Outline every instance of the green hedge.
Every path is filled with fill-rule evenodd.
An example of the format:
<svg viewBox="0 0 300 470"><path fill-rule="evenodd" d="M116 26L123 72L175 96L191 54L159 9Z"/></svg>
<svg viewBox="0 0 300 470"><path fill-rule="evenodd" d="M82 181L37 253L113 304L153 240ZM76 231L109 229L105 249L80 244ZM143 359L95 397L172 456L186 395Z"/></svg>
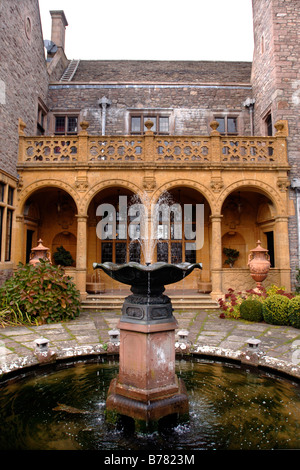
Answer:
<svg viewBox="0 0 300 470"><path fill-rule="evenodd" d="M278 294L274 294L267 298L263 303L263 317L266 322L271 324L278 325L289 325L289 309L290 299L283 295Z"/></svg>
<svg viewBox="0 0 300 470"><path fill-rule="evenodd" d="M240 308L240 317L245 320L250 321L259 322L263 320L262 303L262 302L252 299L254 300L248 299L250 300L245 300L241 303Z"/></svg>
<svg viewBox="0 0 300 470"><path fill-rule="evenodd" d="M297 296L290 300L289 307L289 318L291 326L295 327L296 328L300 328L300 295L297 295Z"/></svg>

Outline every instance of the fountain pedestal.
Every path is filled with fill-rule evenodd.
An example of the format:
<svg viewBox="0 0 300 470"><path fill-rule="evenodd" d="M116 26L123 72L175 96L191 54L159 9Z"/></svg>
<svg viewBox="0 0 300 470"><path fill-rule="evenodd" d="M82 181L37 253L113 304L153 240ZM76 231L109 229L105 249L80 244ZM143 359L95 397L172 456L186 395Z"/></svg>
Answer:
<svg viewBox="0 0 300 470"><path fill-rule="evenodd" d="M173 309L169 297L163 294L165 284L176 282L197 267L201 268L201 264L193 265L168 265L162 262L148 267L132 263L118 267L109 263L94 265L101 268L113 278L131 285L132 294L125 299L122 309L122 316L118 326L120 332L119 375L111 382L106 403L106 416L108 421L116 422L120 416L127 416L134 420L136 429L143 430L155 430L161 418L171 415L185 419L188 414L189 408L188 398L184 384L175 373L175 330L178 326L173 314Z"/></svg>
<svg viewBox="0 0 300 470"><path fill-rule="evenodd" d="M114 419L119 415L124 415L134 419L136 429L155 429L159 420L163 417L173 414L184 417L189 411L188 399L184 384L175 374L175 349L174 349L176 322L161 323L156 325L150 324L137 324L120 321L119 325L120 333L120 349L119 372L118 377L111 382L106 403L106 412L108 420Z"/></svg>

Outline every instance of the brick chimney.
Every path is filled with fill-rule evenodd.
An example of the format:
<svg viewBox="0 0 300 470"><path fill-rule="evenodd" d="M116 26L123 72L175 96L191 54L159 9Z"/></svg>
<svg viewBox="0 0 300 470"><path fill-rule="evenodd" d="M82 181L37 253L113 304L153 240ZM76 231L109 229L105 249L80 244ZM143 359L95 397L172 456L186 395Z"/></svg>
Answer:
<svg viewBox="0 0 300 470"><path fill-rule="evenodd" d="M52 23L51 40L55 43L57 47L62 48L64 51L65 47L65 30L67 25L68 27L68 23L65 16L64 11L60 10L56 10L54 11L50 11L50 12L52 19Z"/></svg>

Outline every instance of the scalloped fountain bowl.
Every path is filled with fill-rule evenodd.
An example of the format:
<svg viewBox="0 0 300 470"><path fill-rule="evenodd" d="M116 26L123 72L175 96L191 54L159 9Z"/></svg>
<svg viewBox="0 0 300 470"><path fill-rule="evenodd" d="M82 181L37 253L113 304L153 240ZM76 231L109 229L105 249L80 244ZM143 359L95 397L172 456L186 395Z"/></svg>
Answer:
<svg viewBox="0 0 300 470"><path fill-rule="evenodd" d="M131 292L134 294L126 297L122 309L122 320L131 321L148 322L174 321L172 304L169 297L163 294L166 285L178 282L185 278L196 268L202 269L202 263L188 263L172 264L161 262L145 265L135 262L131 262L124 264L107 263L93 263L93 269L101 269L113 279L131 286Z"/></svg>
<svg viewBox="0 0 300 470"><path fill-rule="evenodd" d="M161 262L145 265L135 262L131 262L124 264L117 264L109 262L105 263L94 263L93 266L94 269L100 268L101 269L112 278L124 284L131 285L133 291L139 290L148 294L156 293L159 291L163 292L164 286L170 284L178 282L187 276L196 268L202 269L202 263L196 263L192 264L188 263L172 264Z"/></svg>

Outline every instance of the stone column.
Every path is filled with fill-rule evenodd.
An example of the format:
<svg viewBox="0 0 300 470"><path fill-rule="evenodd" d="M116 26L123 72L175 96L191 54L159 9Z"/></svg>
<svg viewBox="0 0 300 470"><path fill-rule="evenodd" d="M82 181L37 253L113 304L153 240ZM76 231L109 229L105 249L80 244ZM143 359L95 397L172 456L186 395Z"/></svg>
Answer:
<svg viewBox="0 0 300 470"><path fill-rule="evenodd" d="M216 300L222 296L222 249L221 224L223 215L210 215L211 225L211 231L212 235L211 240L211 274L212 288L211 297Z"/></svg>
<svg viewBox="0 0 300 470"><path fill-rule="evenodd" d="M77 215L77 249L76 272L76 287L80 292L81 300L85 299L87 295L86 288L86 281L87 259L87 222L88 216L84 215Z"/></svg>
<svg viewBox="0 0 300 470"><path fill-rule="evenodd" d="M289 245L288 222L288 216L279 216L275 218L275 267L278 267L280 270L280 284L285 287L287 291L291 291L290 268L290 260Z"/></svg>
<svg viewBox="0 0 300 470"><path fill-rule="evenodd" d="M12 258L14 262L16 266L20 262L24 263L25 261L25 257L26 249L24 237L25 233L24 232L24 216L22 215L16 215L15 220L15 224L13 230L13 238L14 242L12 247L13 249ZM4 256L5 250L5 246L3 250L2 248L2 253Z"/></svg>

